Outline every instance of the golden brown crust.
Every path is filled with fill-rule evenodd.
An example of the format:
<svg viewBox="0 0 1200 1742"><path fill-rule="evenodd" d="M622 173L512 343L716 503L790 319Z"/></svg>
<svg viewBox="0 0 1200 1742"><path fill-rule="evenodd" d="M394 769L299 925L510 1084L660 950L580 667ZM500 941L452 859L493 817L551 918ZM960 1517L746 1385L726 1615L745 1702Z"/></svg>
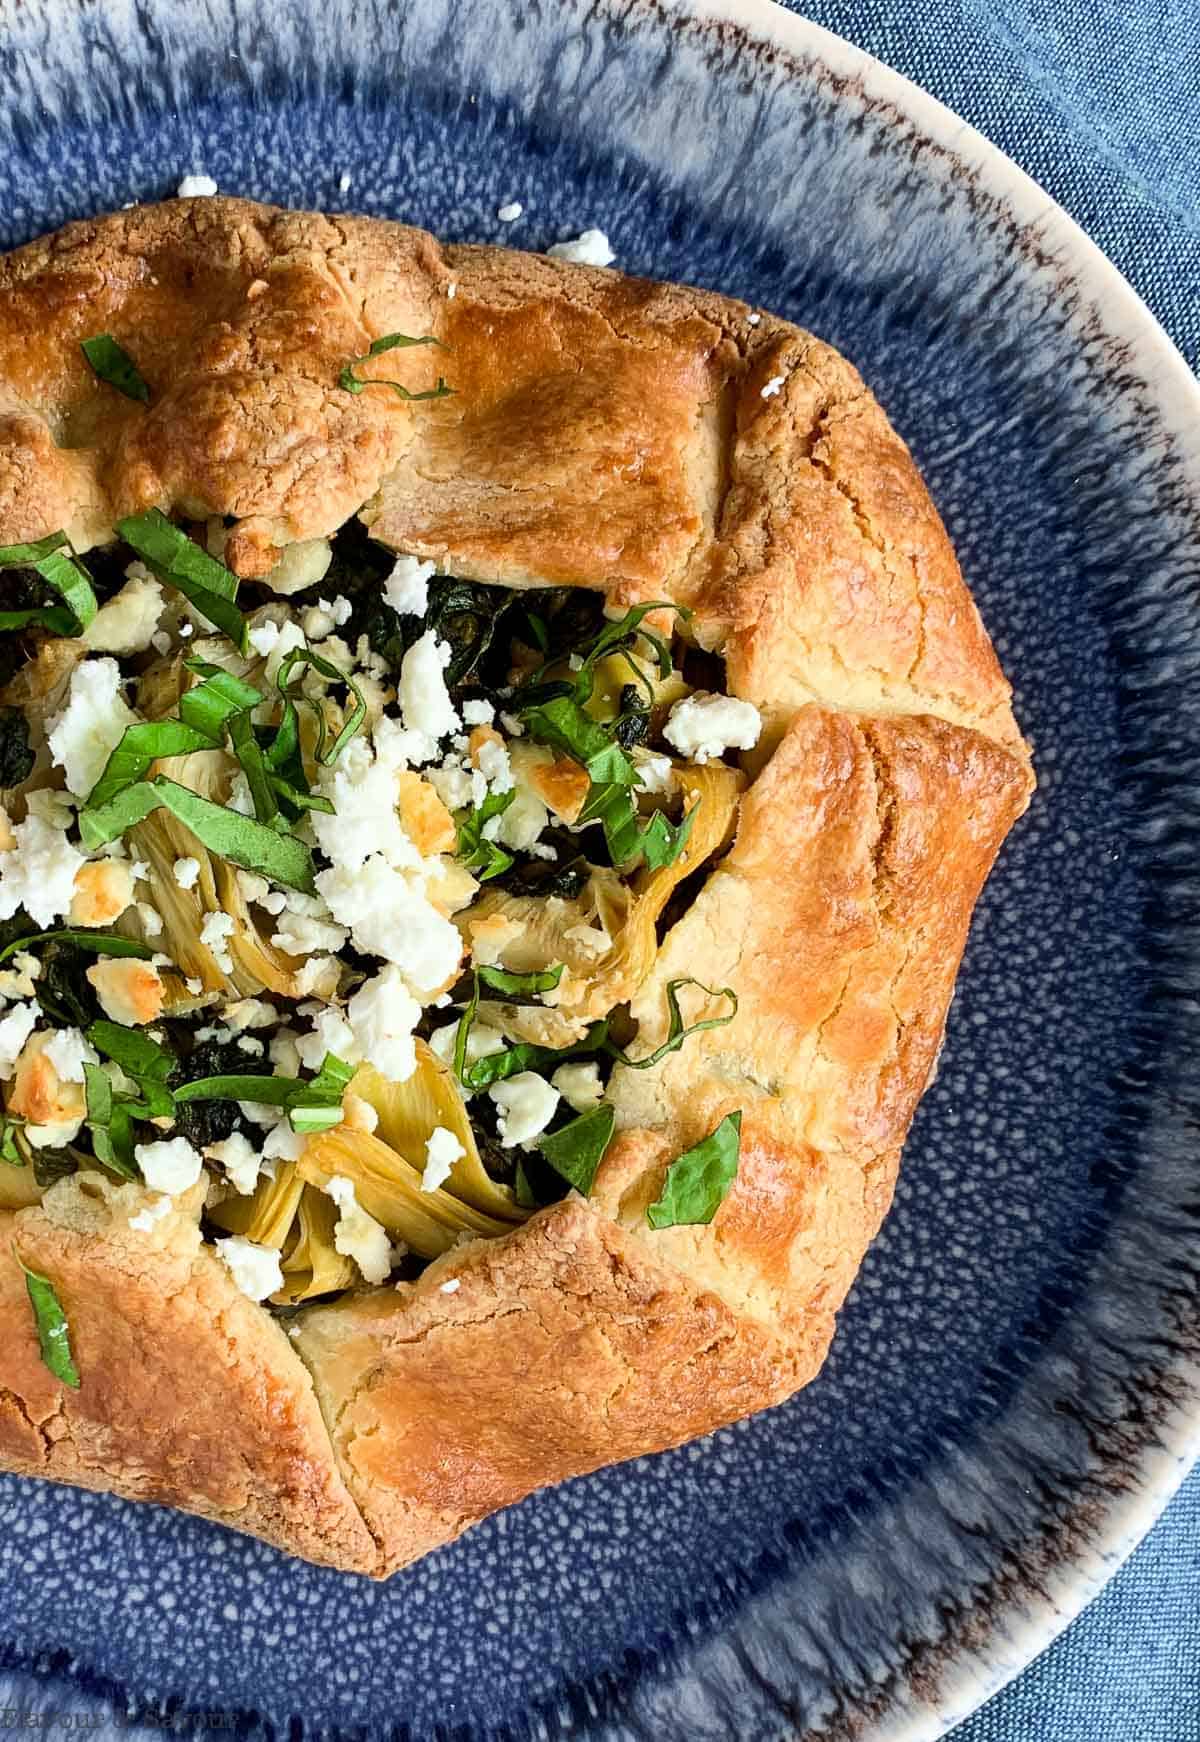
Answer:
<svg viewBox="0 0 1200 1742"><path fill-rule="evenodd" d="M200 1241L194 1216L174 1211L143 1232L128 1223L152 1199L135 1186L113 1187L96 1173L59 1182L38 1207L0 1214L0 1314L6 1330L0 1376L0 1468L180 1507L246 1531L318 1562L366 1572L378 1570L374 1545L338 1474L309 1376L280 1327L239 1290L221 1260ZM67 1315L80 1386L77 1392L59 1382L41 1361L33 1316L17 1254L26 1266L50 1278Z"/></svg>
<svg viewBox="0 0 1200 1742"><path fill-rule="evenodd" d="M618 1070L611 1086L621 1125L588 1204L568 1199L502 1240L459 1247L412 1285L302 1312L295 1349L311 1370L342 1478L288 1345L210 1257L165 1255L153 1289L165 1302L100 1348L89 1307L121 1321L146 1295L126 1235L61 1231L39 1210L16 1217L30 1254L77 1301L85 1391L65 1400L25 1339L0 1366L0 1456L12 1466L188 1505L314 1557L385 1574L534 1487L685 1439L788 1395L820 1368L839 1306L890 1200L901 1145L934 1061L974 900L1033 783L1004 678L912 458L851 365L810 334L723 297L491 248L442 248L423 232L376 221L284 213L238 201L204 199L84 223L0 260L0 543L67 527L83 546L107 539L119 515L150 505L233 517L227 560L247 577L264 573L282 543L330 532L360 507L375 537L461 575L514 584L602 585L614 605L664 596L692 607L691 633L726 656L728 687L769 717L733 846L667 939L633 1007L643 1051L663 1036L666 983L696 973L739 994L736 1021L698 1036L653 1073ZM736 1107L744 1114L739 1176L710 1227L652 1230L644 1220L670 1159ZM422 389L444 372L454 397L415 405L382 386L353 396L336 386L340 368L383 332L434 333L450 348L392 351L360 372ZM76 341L104 329L128 346L156 391L149 411L95 382ZM160 1415L182 1384L182 1365L213 1373L181 1441ZM21 1293L5 1272L11 1319ZM264 1433L272 1409L288 1431ZM219 1296L219 1330L203 1328Z"/></svg>

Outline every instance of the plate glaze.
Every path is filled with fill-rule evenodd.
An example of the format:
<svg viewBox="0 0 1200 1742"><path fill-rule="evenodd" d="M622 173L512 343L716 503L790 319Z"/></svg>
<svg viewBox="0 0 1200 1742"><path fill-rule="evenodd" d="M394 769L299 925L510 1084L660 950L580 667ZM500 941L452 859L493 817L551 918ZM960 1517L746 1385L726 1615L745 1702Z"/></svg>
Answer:
<svg viewBox="0 0 1200 1742"><path fill-rule="evenodd" d="M538 247L593 223L609 231L622 267L742 294L814 329L854 359L915 451L1015 687L1042 784L984 894L937 1078L916 1120L892 1214L861 1272L821 1379L788 1405L698 1444L538 1495L382 1587L308 1567L196 1520L72 1491L0 1478L0 1659L98 1711L106 1694L143 1716L227 1713L251 1734L709 1742L792 1737L927 1742L981 1702L1064 1626L1146 1528L1197 1450L1197 1075L1200 975L1200 634L1195 615L1200 474L1195 383L1143 307L1071 223L993 149L909 84L814 27L764 4L708 4L703 16L633 0L410 0L300 0L0 2L0 246L12 245L78 215L168 194L185 171L207 170L228 193L416 220L445 235ZM515 226L494 215L512 198L526 207Z"/></svg>

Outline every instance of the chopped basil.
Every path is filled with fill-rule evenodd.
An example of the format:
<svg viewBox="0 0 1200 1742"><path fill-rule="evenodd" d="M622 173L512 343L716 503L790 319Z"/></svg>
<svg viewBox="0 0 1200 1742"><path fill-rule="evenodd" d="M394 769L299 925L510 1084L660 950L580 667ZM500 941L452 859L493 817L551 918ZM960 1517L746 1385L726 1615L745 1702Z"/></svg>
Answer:
<svg viewBox="0 0 1200 1742"><path fill-rule="evenodd" d="M132 358L110 334L101 334L81 342L80 350L99 379L112 386L127 398L144 403L149 403L150 390Z"/></svg>
<svg viewBox="0 0 1200 1742"><path fill-rule="evenodd" d="M25 1276L27 1290L33 1311L42 1358L45 1365L61 1381L72 1388L79 1389L80 1379L71 1350L68 1320L50 1279L26 1266L14 1248L14 1254Z"/></svg>
<svg viewBox="0 0 1200 1742"><path fill-rule="evenodd" d="M332 1054L326 1054L320 1070L311 1080L272 1075L224 1075L201 1078L182 1085L174 1091L175 1100L182 1104L203 1100L223 1099L260 1102L286 1109L293 1129L298 1132L309 1133L327 1129L341 1122L343 1096L355 1069Z"/></svg>
<svg viewBox="0 0 1200 1742"><path fill-rule="evenodd" d="M28 934L18 938L0 950L0 964L40 943L51 942L67 943L103 956L147 959L154 953L149 946L139 941L119 936L87 930L65 929Z"/></svg>
<svg viewBox="0 0 1200 1742"><path fill-rule="evenodd" d="M86 1122L91 1133L94 1154L101 1164L122 1177L137 1180L140 1176L134 1157L133 1123L135 1104L132 1097L115 1095L108 1074L98 1065L84 1064L86 1091Z"/></svg>
<svg viewBox="0 0 1200 1742"><path fill-rule="evenodd" d="M86 1038L99 1051L116 1063L125 1074L139 1083L150 1082L165 1083L176 1063L175 1055L146 1033L102 1018L89 1025Z"/></svg>
<svg viewBox="0 0 1200 1742"><path fill-rule="evenodd" d="M63 601L62 606L46 606L0 613L0 631L17 630L37 622L58 635L78 636L95 617L98 607L90 575L71 550L66 534L60 530L34 543L0 546L0 570L12 568L32 568Z"/></svg>
<svg viewBox="0 0 1200 1742"><path fill-rule="evenodd" d="M245 776L258 823L280 829L287 827L280 815L277 790L271 779L262 748L256 737L249 711L234 716L229 722L229 744Z"/></svg>
<svg viewBox="0 0 1200 1742"><path fill-rule="evenodd" d="M585 1112L555 1132L542 1135L538 1145L541 1153L556 1171L585 1196L589 1194L601 1161L611 1141L615 1124L615 1108L608 1103Z"/></svg>
<svg viewBox="0 0 1200 1742"><path fill-rule="evenodd" d="M510 869L514 862L513 855L483 834L484 824L505 812L517 795L514 788L502 793L490 792L481 805L456 817L457 854L467 868L476 871L481 882L491 879Z"/></svg>
<svg viewBox="0 0 1200 1742"><path fill-rule="evenodd" d="M266 699L261 692L235 675L209 662L194 658L185 661L185 669L204 680L184 693L179 704L180 719L208 736L214 746L220 746L224 731L234 717L256 707Z"/></svg>
<svg viewBox="0 0 1200 1742"><path fill-rule="evenodd" d="M367 387L378 386L392 387L404 400L415 401L432 400L451 395L452 390L440 375L435 388L415 393L394 380L362 379L354 374L354 369L365 361L394 349L433 345L445 349L444 343L433 336L413 337L400 333L393 333L374 340L365 354L353 358L344 365L338 376L338 387L357 396Z"/></svg>
<svg viewBox="0 0 1200 1742"><path fill-rule="evenodd" d="M738 1170L742 1113L738 1110L727 1115L709 1135L669 1165L660 1197L647 1208L646 1218L655 1230L678 1225L696 1225L710 1223L731 1188Z"/></svg>
<svg viewBox="0 0 1200 1742"><path fill-rule="evenodd" d="M11 1115L0 1113L0 1160L12 1166L23 1167L27 1165L16 1144L15 1133L20 1127L21 1122Z"/></svg>
<svg viewBox="0 0 1200 1742"><path fill-rule="evenodd" d="M492 966L480 966L478 970L479 977L485 985L502 993L513 996L529 996L556 988L561 981L565 968L565 964L558 964L550 968L523 973L516 973Z"/></svg>
<svg viewBox="0 0 1200 1742"><path fill-rule="evenodd" d="M632 787L638 784L638 776L634 766L614 740L610 731L589 717L571 697L559 696L546 702L522 709L520 717L531 738L563 751L581 764L594 782Z"/></svg>
<svg viewBox="0 0 1200 1742"><path fill-rule="evenodd" d="M111 753L98 781L89 794L86 803L87 810L102 811L117 797L144 779L154 762L161 758L185 755L195 751L214 748L211 736L180 720L169 719L155 722L142 722L128 727Z"/></svg>
<svg viewBox="0 0 1200 1742"><path fill-rule="evenodd" d="M606 1040L604 1050L627 1067L641 1070L650 1068L660 1062L662 1058L682 1047L684 1041L694 1033L726 1026L733 1020L738 1008L738 1000L731 988L712 989L690 976L670 981L665 988L669 1014L669 1027L667 1039L645 1058L635 1060L610 1040ZM732 1007L727 1015L699 1021L689 1026L685 1025L678 1002L678 991L684 986L696 986L708 996L728 999Z"/></svg>
<svg viewBox="0 0 1200 1742"><path fill-rule="evenodd" d="M331 746L326 748L326 728L323 710L316 706L319 736L316 754L318 761L327 766L335 762L347 744L359 731L366 717L366 704L360 689L351 676L309 648L297 648L290 651L281 663L277 679L277 687L286 700L286 688L292 672L298 663L309 666L329 682L344 684L354 697L354 707Z"/></svg>
<svg viewBox="0 0 1200 1742"><path fill-rule="evenodd" d="M580 824L599 820L603 828L607 848L614 865L627 866L642 853L649 869L661 869L674 863L685 846L693 825L696 805L675 825L662 811L656 811L642 824L629 790L623 785L594 785L577 818Z"/></svg>
<svg viewBox="0 0 1200 1742"><path fill-rule="evenodd" d="M247 648L245 620L237 607L238 577L209 555L156 508L119 521L116 530L160 579L177 588L207 619L228 636L243 653Z"/></svg>
<svg viewBox="0 0 1200 1742"><path fill-rule="evenodd" d="M313 864L310 850L293 835L280 832L227 807L208 800L160 774L126 789L101 810L85 809L78 818L83 845L93 849L121 835L160 806L165 807L197 837L205 847L226 860L277 883L311 895L315 889Z"/></svg>

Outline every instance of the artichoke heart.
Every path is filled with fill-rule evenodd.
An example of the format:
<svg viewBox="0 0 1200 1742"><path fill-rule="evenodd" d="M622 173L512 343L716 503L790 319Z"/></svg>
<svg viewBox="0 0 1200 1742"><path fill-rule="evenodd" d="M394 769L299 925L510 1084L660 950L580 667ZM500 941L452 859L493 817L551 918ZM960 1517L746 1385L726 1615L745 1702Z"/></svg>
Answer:
<svg viewBox="0 0 1200 1742"><path fill-rule="evenodd" d="M279 1161L274 1178L261 1177L252 1196L226 1198L208 1212L211 1220L227 1232L282 1251L292 1230L304 1189L304 1182L298 1172L298 1162Z"/></svg>
<svg viewBox="0 0 1200 1742"><path fill-rule="evenodd" d="M465 1152L454 1164L445 1191L480 1213L515 1223L526 1218L509 1188L491 1180L482 1163L467 1110L452 1071L434 1054L424 1040L416 1040L417 1068L403 1084L388 1080L369 1064L360 1065L349 1091L368 1103L379 1116L375 1136L408 1162L419 1179L424 1169L427 1141L438 1127L451 1131Z"/></svg>
<svg viewBox="0 0 1200 1742"><path fill-rule="evenodd" d="M482 1213L445 1190L422 1191L422 1173L378 1137L342 1125L309 1139L296 1166L304 1180L323 1189L336 1175L352 1181L358 1204L396 1239L423 1258L433 1258L450 1249L463 1234L493 1239L510 1231L515 1220L524 1219L526 1213L515 1208L507 1221Z"/></svg>
<svg viewBox="0 0 1200 1742"><path fill-rule="evenodd" d="M352 1259L337 1252L335 1243L338 1208L326 1194L306 1184L299 1202L293 1242L281 1261L285 1285L270 1298L277 1305L296 1305L306 1300L352 1287L361 1279Z"/></svg>

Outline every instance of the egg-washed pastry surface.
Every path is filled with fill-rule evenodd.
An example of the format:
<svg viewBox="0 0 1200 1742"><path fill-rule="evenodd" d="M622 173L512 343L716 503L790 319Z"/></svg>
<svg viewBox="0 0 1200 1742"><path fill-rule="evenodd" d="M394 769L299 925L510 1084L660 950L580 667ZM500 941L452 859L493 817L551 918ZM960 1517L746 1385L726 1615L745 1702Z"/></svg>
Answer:
<svg viewBox="0 0 1200 1742"><path fill-rule="evenodd" d="M723 297L498 248L450 247L403 226L200 198L76 225L0 259L0 1278L7 1335L0 1358L0 1467L191 1509L317 1561L382 1577L539 1486L688 1439L791 1395L820 1369L841 1303L891 1198L902 1142L935 1060L974 901L1033 784L1008 687L910 455L851 366L807 332Z"/></svg>

